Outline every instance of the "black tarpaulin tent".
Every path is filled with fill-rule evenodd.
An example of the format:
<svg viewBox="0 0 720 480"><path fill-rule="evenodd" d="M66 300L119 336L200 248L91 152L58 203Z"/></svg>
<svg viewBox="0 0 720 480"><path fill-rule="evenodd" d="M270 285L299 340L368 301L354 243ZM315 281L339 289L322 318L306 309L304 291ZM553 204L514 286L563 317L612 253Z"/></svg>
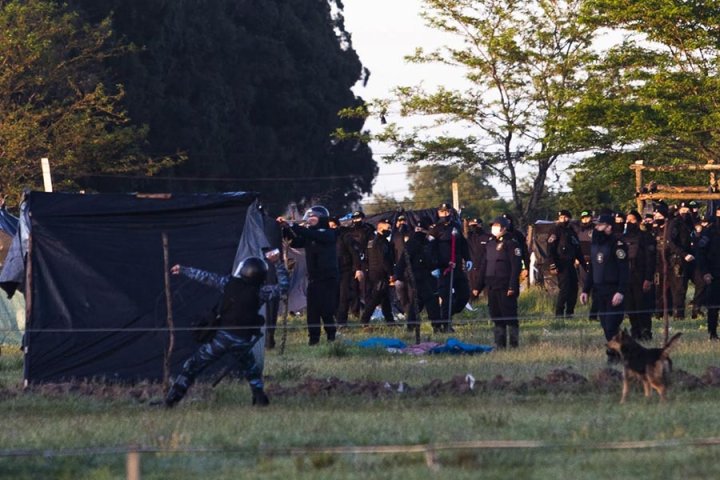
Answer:
<svg viewBox="0 0 720 480"><path fill-rule="evenodd" d="M177 263L229 275L240 248L265 241L263 231L251 232L259 240L239 242L247 217L263 215L255 205L256 193L184 194L160 195L104 194L91 195L33 192L27 195L24 211L27 215L28 231L25 294L29 304L25 340L25 379L31 383L86 378L129 381L162 379L164 354L168 343L167 316L162 235L167 233L170 265ZM181 362L197 347L187 329L194 318L208 310L220 296L218 291L179 276L172 276L170 285L174 322L176 328L171 371L177 372ZM3 274L3 289L13 287ZM260 219L248 225L263 225Z"/></svg>

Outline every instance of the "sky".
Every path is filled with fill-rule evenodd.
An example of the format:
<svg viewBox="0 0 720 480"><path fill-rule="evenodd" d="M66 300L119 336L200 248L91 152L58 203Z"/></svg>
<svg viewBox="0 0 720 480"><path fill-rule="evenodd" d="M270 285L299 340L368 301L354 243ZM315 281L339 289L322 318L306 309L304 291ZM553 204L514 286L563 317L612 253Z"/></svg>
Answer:
<svg viewBox="0 0 720 480"><path fill-rule="evenodd" d="M452 87L452 81L447 81L447 68L433 65L415 65L405 62L404 56L412 54L419 45L425 48L439 47L447 43L445 34L426 27L420 13L421 0L343 0L346 30L352 35L352 43L363 64L371 73L367 86L356 85L353 92L368 101L373 99L390 97L394 87L401 85L433 85L442 84ZM405 166L401 164L388 164L382 161L381 154L388 152L388 147L377 143L370 144L380 167L372 192L390 195L399 199L409 195ZM375 133L380 129L379 120L369 119L365 127ZM387 120L403 124L398 118L393 118L391 112Z"/></svg>

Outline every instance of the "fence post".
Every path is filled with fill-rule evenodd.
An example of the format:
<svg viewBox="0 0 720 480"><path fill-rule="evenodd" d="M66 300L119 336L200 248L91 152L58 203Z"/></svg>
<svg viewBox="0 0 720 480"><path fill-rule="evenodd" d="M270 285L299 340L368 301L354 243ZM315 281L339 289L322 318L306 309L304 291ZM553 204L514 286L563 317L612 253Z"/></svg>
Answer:
<svg viewBox="0 0 720 480"><path fill-rule="evenodd" d="M140 480L140 454L135 448L129 450L127 454L126 468L127 476L127 480Z"/></svg>

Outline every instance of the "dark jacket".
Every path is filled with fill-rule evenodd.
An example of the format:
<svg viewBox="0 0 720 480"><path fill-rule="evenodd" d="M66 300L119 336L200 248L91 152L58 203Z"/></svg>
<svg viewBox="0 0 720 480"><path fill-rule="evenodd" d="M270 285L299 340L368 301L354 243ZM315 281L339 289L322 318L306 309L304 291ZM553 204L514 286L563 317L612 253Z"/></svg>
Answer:
<svg viewBox="0 0 720 480"><path fill-rule="evenodd" d="M569 226L556 225L548 239L548 253L551 260L559 272L563 272L565 269L574 268L574 263L576 259L582 266L586 263L582 254L580 242L574 229Z"/></svg>
<svg viewBox="0 0 720 480"><path fill-rule="evenodd" d="M386 279L393 275L394 257L394 247L386 237L376 233L368 240L366 251L365 270L370 278L378 279L381 278Z"/></svg>
<svg viewBox="0 0 720 480"><path fill-rule="evenodd" d="M225 286L218 314L218 329L229 328L233 334L240 336L250 336L259 334L265 318L258 314L261 305L260 292L260 286L250 284L241 278L231 277ZM245 327L240 330L236 327Z"/></svg>
<svg viewBox="0 0 720 480"><path fill-rule="evenodd" d="M435 248L435 242L428 242L424 233L420 232L413 232L407 241L402 255L397 259L394 271L395 276L397 280L406 282L410 281L408 273L408 261L413 274L417 278L430 276L432 271L437 268L437 254Z"/></svg>
<svg viewBox="0 0 720 480"><path fill-rule="evenodd" d="M336 234L334 230L330 229L325 225L320 225L313 227L306 227L295 225L285 229L284 234L291 239L291 246L298 248L305 248L305 253L309 281L323 280L328 279L337 279L339 275L336 240Z"/></svg>
<svg viewBox="0 0 720 480"><path fill-rule="evenodd" d="M437 244L439 267L444 270L449 264L451 260L453 229L456 229L456 234L455 260L456 268L461 268L465 261L470 259L467 242L462 233L462 227L456 223L449 220L444 222L440 222L430 227L429 233Z"/></svg>
<svg viewBox="0 0 720 480"><path fill-rule="evenodd" d="M626 244L614 234L608 235L602 232L594 231L591 249L591 260L589 266L589 273L585 278L584 293L588 293L594 289L604 292L616 292L625 295L629 278L629 270Z"/></svg>
<svg viewBox="0 0 720 480"><path fill-rule="evenodd" d="M486 255L480 265L481 278L479 291L486 287L493 289L513 290L516 294L519 294L519 277L522 266L522 251L519 244L513 237L509 231L505 235L499 238L491 237L486 246Z"/></svg>
<svg viewBox="0 0 720 480"><path fill-rule="evenodd" d="M655 238L648 232L642 229L638 226L634 227L628 224L623 240L627 246L628 252L629 271L631 278L646 281L653 281L655 272L656 256L656 251Z"/></svg>

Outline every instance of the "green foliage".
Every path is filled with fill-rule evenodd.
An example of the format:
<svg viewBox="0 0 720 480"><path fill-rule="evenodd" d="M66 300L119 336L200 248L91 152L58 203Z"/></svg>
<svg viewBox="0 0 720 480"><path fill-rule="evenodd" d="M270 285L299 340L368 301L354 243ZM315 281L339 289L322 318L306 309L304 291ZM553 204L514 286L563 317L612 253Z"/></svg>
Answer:
<svg viewBox="0 0 720 480"><path fill-rule="evenodd" d="M584 67L594 57L590 48L596 29L578 22L582 0L521 2L514 0L425 0L423 15L429 26L453 35L457 41L431 53L418 49L408 60L415 63L441 63L463 74L467 84L465 90L451 91L441 86L434 91L427 91L418 86L400 86L396 93L402 115L424 115L431 119L430 124L406 132L391 123L378 138L395 146L393 160L411 162L454 163L464 168L472 168L487 178L492 176L509 189L513 210L523 224L536 217L543 197L547 192L546 182L558 159L585 149L587 132L574 126L569 116L585 85ZM451 126L462 134L450 134L445 131Z"/></svg>
<svg viewBox="0 0 720 480"><path fill-rule="evenodd" d="M720 82L718 72L720 9L716 2L668 0L635 1L631 0L587 0L583 18L585 24L626 32L623 40L603 53L601 58L592 66L587 90L575 113L577 124L594 132L592 141L597 153L581 163L573 189L586 198L594 190L602 193L602 203L618 205L625 203L634 187L628 166L639 158L647 165L718 162L720 158ZM681 185L702 185L708 183L707 175L667 174L654 177L659 183Z"/></svg>
<svg viewBox="0 0 720 480"><path fill-rule="evenodd" d="M150 161L140 149L147 133L147 128L134 126L122 106L125 90L121 84L113 85L103 66L106 59L123 55L129 51L129 47L115 40L110 21L104 18L96 24L86 23L79 14L50 0L0 1L0 168L0 191L14 195L10 203L16 203L23 188L28 187L38 189L42 184L40 157L50 157L54 182L61 188L80 188L88 186L85 176L97 173L153 172L164 163Z"/></svg>
<svg viewBox="0 0 720 480"><path fill-rule="evenodd" d="M464 214L467 218L474 217L486 219L491 219L510 209L507 202L499 198L496 189L491 186L487 177L456 165L447 166L437 165L411 165L408 169L410 180L410 190L413 195L413 208L421 209L426 208L436 208L441 202L451 202L452 197L451 184L457 181L460 194L460 201Z"/></svg>
<svg viewBox="0 0 720 480"><path fill-rule="evenodd" d="M149 125L149 150L164 155L187 151L187 161L165 172L163 181L116 179L102 181L107 188L154 190L260 190L269 209L280 213L289 201L319 201L334 211L346 208L370 189L378 168L367 145L354 138L340 139L333 134L339 128L361 135L364 118L339 118L340 110L362 108L363 102L349 90L364 72L344 26L341 2L318 0L270 0L260 1L216 0L184 1L146 0L73 0L73 4L97 19L110 15L119 33L142 48L134 55L109 62L112 72L127 85L126 105L133 118Z"/></svg>

